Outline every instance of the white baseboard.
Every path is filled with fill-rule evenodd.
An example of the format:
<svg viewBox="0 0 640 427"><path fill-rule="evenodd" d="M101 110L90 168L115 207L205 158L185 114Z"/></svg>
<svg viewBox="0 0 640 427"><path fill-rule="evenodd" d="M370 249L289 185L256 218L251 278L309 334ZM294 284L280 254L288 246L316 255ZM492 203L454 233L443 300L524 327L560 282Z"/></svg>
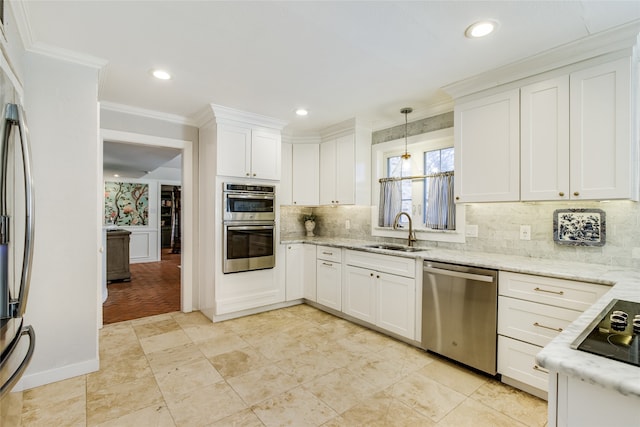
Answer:
<svg viewBox="0 0 640 427"><path fill-rule="evenodd" d="M99 359L95 358L90 360L46 371L33 373L25 375L21 378L12 390L17 392L33 388L43 385L63 380L97 371L99 370Z"/></svg>

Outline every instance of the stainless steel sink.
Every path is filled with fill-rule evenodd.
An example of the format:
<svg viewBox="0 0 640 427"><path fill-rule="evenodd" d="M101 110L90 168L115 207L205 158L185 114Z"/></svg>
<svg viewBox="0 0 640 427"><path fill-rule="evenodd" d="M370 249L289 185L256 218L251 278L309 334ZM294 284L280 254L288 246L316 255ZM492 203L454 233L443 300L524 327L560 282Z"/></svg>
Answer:
<svg viewBox="0 0 640 427"><path fill-rule="evenodd" d="M365 245L364 248L380 249L396 251L409 252L415 252L427 250L423 248L404 246L397 245L381 244L373 244L371 245Z"/></svg>

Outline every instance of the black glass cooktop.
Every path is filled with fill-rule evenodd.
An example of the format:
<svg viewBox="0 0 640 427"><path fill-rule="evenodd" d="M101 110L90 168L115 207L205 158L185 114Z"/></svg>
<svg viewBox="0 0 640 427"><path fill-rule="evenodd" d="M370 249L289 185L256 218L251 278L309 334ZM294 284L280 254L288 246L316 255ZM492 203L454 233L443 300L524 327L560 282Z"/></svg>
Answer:
<svg viewBox="0 0 640 427"><path fill-rule="evenodd" d="M621 300L613 300L602 312L592 325L572 343L571 347L580 350L634 365L640 367L640 303Z"/></svg>

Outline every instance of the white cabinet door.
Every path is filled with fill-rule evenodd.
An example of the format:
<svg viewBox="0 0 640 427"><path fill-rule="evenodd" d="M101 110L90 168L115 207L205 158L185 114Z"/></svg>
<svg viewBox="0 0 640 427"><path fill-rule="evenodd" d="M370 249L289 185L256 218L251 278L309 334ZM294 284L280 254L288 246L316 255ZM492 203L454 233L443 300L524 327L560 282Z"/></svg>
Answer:
<svg viewBox="0 0 640 427"><path fill-rule="evenodd" d="M569 169L569 75L537 83L521 88L521 200L525 201L546 200L565 200L570 198Z"/></svg>
<svg viewBox="0 0 640 427"><path fill-rule="evenodd" d="M543 348L525 342L498 335L498 347L497 358L498 372L503 375L516 380L540 390L540 392L535 394L544 398L549 388L549 374L547 370L539 366L535 360L535 356Z"/></svg>
<svg viewBox="0 0 640 427"><path fill-rule="evenodd" d="M373 271L351 266L346 266L343 296L344 301L343 308L343 312L354 317L372 324L376 324L376 277L381 274Z"/></svg>
<svg viewBox="0 0 640 427"><path fill-rule="evenodd" d="M288 301L303 298L304 280L305 280L304 269L304 244L288 244L286 247L286 257L285 261L286 277L285 287L286 291L286 300Z"/></svg>
<svg viewBox="0 0 640 427"><path fill-rule="evenodd" d="M277 197L276 202L281 205L292 205L292 144L286 143L281 143L281 178L279 191L276 196Z"/></svg>
<svg viewBox="0 0 640 427"><path fill-rule="evenodd" d="M350 204L355 204L355 168L356 164L355 153L355 144L354 135L348 135L340 137L336 141L336 165L335 169L336 177L335 200L335 204L339 204L343 205Z"/></svg>
<svg viewBox="0 0 640 427"><path fill-rule="evenodd" d="M336 204L335 197L337 183L336 170L336 157L337 143L336 139L320 143L320 180L319 184L320 198L320 204L327 205Z"/></svg>
<svg viewBox="0 0 640 427"><path fill-rule="evenodd" d="M456 173L455 186L456 202L485 202L518 201L520 197L519 190L520 161L519 144L519 90L515 89L503 93L459 104L454 108L455 134L455 169Z"/></svg>
<svg viewBox="0 0 640 427"><path fill-rule="evenodd" d="M570 167L572 199L622 199L629 198L637 200L637 189L633 171L636 166L633 148L637 142L632 140L635 136L632 131L638 118L633 116L631 76L631 58L624 58L619 60L572 73L570 77L570 112L571 116L570 139L571 161Z"/></svg>
<svg viewBox="0 0 640 427"><path fill-rule="evenodd" d="M239 177L249 177L251 164L251 129L242 127L220 124L217 128L217 175Z"/></svg>
<svg viewBox="0 0 640 427"><path fill-rule="evenodd" d="M316 295L316 282L317 278L316 273L316 245L305 245L303 245L304 258L303 259L304 268L303 277L303 297L308 300L315 302L317 300Z"/></svg>
<svg viewBox="0 0 640 427"><path fill-rule="evenodd" d="M251 138L251 178L271 180L280 180L281 174L281 139L279 134L253 130Z"/></svg>
<svg viewBox="0 0 640 427"><path fill-rule="evenodd" d="M355 169L356 165L355 150L355 142L353 133L342 137L323 142L320 146L320 204L325 205L340 205L355 204Z"/></svg>
<svg viewBox="0 0 640 427"><path fill-rule="evenodd" d="M323 260L317 260L316 280L316 302L330 308L340 311L342 307L342 300L341 295L342 291L341 276L341 264Z"/></svg>
<svg viewBox="0 0 640 427"><path fill-rule="evenodd" d="M415 279L381 273L376 273L377 303L377 326L407 338L411 339L415 339L415 301L416 297L415 286Z"/></svg>
<svg viewBox="0 0 640 427"><path fill-rule="evenodd" d="M292 197L294 205L318 205L319 199L319 144L293 144L292 155L293 160L292 171Z"/></svg>

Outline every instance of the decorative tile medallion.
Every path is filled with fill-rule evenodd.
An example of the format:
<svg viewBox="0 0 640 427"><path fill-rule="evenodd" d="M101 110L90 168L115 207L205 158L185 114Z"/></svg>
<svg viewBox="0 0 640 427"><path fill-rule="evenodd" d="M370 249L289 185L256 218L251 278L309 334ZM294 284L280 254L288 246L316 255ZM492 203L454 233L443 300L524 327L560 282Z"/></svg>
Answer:
<svg viewBox="0 0 640 427"><path fill-rule="evenodd" d="M557 244L579 246L603 246L605 243L606 232L605 219L605 212L600 209L559 209L554 211L553 226L553 239Z"/></svg>

